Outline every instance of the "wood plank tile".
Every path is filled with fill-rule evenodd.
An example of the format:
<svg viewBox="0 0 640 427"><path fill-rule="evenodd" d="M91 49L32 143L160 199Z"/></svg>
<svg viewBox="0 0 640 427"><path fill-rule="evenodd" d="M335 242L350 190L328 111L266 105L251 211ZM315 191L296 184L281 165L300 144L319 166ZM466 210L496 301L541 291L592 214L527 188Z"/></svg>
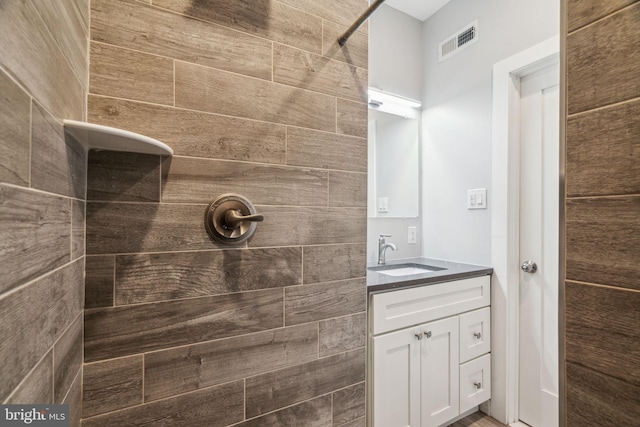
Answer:
<svg viewBox="0 0 640 427"><path fill-rule="evenodd" d="M11 184L29 186L30 151L30 117L31 101L28 95L4 73L0 69L0 128L4 130L0 135L0 181Z"/></svg>
<svg viewBox="0 0 640 427"><path fill-rule="evenodd" d="M367 139L360 138L297 128L288 128L287 137L287 163L291 165L341 170L346 171L367 172Z"/></svg>
<svg viewBox="0 0 640 427"><path fill-rule="evenodd" d="M367 173L355 173L335 171L329 171L329 206L344 207L367 207Z"/></svg>
<svg viewBox="0 0 640 427"><path fill-rule="evenodd" d="M115 256L109 255L104 256L87 256L85 260L85 309L104 307L109 307L114 305L114 288L115 266Z"/></svg>
<svg viewBox="0 0 640 427"><path fill-rule="evenodd" d="M636 48L636 42L640 37L640 2L593 25L571 34L567 38L567 56L568 78L567 94L569 115L591 109L635 98L640 96L640 85L637 77L640 73L640 50Z"/></svg>
<svg viewBox="0 0 640 427"><path fill-rule="evenodd" d="M327 395L311 400L256 418L252 419L236 425L233 427L259 427L268 426L291 427L299 427L303 421L305 427L329 427L331 424L331 397Z"/></svg>
<svg viewBox="0 0 640 427"><path fill-rule="evenodd" d="M364 381L365 375L365 351L362 349L275 371L246 379L246 417L251 418L287 406L316 397L347 386ZM302 383L306 387L300 387Z"/></svg>
<svg viewBox="0 0 640 427"><path fill-rule="evenodd" d="M105 125L119 127L153 137L166 143L173 148L176 155L183 155L232 160L252 161L266 163L284 164L286 152L286 130L285 126L192 111L100 97L89 96L89 113L90 121Z"/></svg>
<svg viewBox="0 0 640 427"><path fill-rule="evenodd" d="M244 392L243 381L238 381L191 393L119 411L81 421L83 427L123 426L134 427L150 426L165 427L191 427L195 426L224 427L243 420Z"/></svg>
<svg viewBox="0 0 640 427"><path fill-rule="evenodd" d="M287 247L283 248L250 249L152 254L117 256L116 279L116 305L130 304L222 294L288 286L301 284L302 268L302 250L298 247Z"/></svg>
<svg viewBox="0 0 640 427"><path fill-rule="evenodd" d="M60 269L5 297L0 300L0 322L3 326L0 330L0 358L3 362L0 365L0 401L4 401L10 393L49 350L67 327L82 312L82 284L83 262L79 260Z"/></svg>
<svg viewBox="0 0 640 427"><path fill-rule="evenodd" d="M79 315L68 329L63 334L54 346L54 358L53 362L54 370L54 402L60 405L69 391L74 381L82 367L83 359L83 344L82 323L83 317Z"/></svg>
<svg viewBox="0 0 640 427"><path fill-rule="evenodd" d="M29 372L22 382L13 392L10 397L2 403L6 404L47 404L54 403L53 394L53 353L50 349L46 354L37 364L31 372Z"/></svg>
<svg viewBox="0 0 640 427"><path fill-rule="evenodd" d="M593 2L581 0L568 0L567 8L568 18L568 31L571 32L590 23L595 21L636 2L638 0L609 0L602 2Z"/></svg>
<svg viewBox="0 0 640 427"><path fill-rule="evenodd" d="M297 8L289 6L275 0L244 0L206 1L194 2L190 0L155 0L154 5L208 21L240 31L317 53L321 51L321 41L322 27L320 18L304 12Z"/></svg>
<svg viewBox="0 0 640 427"><path fill-rule="evenodd" d="M304 258L304 276L303 280L304 284L332 281L366 276L366 244L361 243L357 244L330 245L322 246L311 246L303 248ZM331 259L331 268L327 268L327 262Z"/></svg>
<svg viewBox="0 0 640 427"><path fill-rule="evenodd" d="M0 184L0 215L2 219L2 227L0 227L0 263L3 267L3 279L0 283L0 293L36 278L70 261L71 241L71 205L68 199Z"/></svg>
<svg viewBox="0 0 640 427"><path fill-rule="evenodd" d="M71 258L73 260L85 255L85 219L86 205L84 200L73 199L71 203L72 210L71 241L72 246L71 251Z"/></svg>
<svg viewBox="0 0 640 427"><path fill-rule="evenodd" d="M87 52L88 36L89 0L75 0L56 3L49 0L31 0L46 25L85 91L88 85L88 56Z"/></svg>
<svg viewBox="0 0 640 427"><path fill-rule="evenodd" d="M191 250L214 249L222 246L211 241L203 225L203 217L207 205L143 204L87 202L87 254L106 254L169 251L186 251Z"/></svg>
<svg viewBox="0 0 640 427"><path fill-rule="evenodd" d="M325 320L319 321L319 354L321 358L329 355L352 350L365 346L367 333L366 328L367 324L366 319L366 312Z"/></svg>
<svg viewBox="0 0 640 427"><path fill-rule="evenodd" d="M87 159L85 149L82 145L72 137L64 132L64 126L35 101L32 108L31 159L31 186L45 191L80 199L84 199L86 186L86 169Z"/></svg>
<svg viewBox="0 0 640 427"><path fill-rule="evenodd" d="M242 194L255 204L268 205L286 205L309 206L325 205L328 191L327 171L281 166L273 166L250 163L223 161L207 159L172 157L163 161L162 201L166 203L209 203L220 194L235 193Z"/></svg>
<svg viewBox="0 0 640 427"><path fill-rule="evenodd" d="M184 347L145 354L145 398L146 402L243 378L317 359L318 338L317 333L317 324L311 323L289 328L284 328Z"/></svg>
<svg viewBox="0 0 640 427"><path fill-rule="evenodd" d="M509 427L486 415L481 412L476 412L454 423L449 425L449 427Z"/></svg>
<svg viewBox="0 0 640 427"><path fill-rule="evenodd" d="M177 14L155 7L129 0L93 0L91 4L91 38L96 41L199 64L267 80L271 80L271 41L228 29L221 26L190 18L184 15Z"/></svg>
<svg viewBox="0 0 640 427"><path fill-rule="evenodd" d="M201 298L122 307L106 308L85 311L85 362L90 362L182 345L262 331L283 326L283 299L282 290L275 289Z"/></svg>
<svg viewBox="0 0 640 427"><path fill-rule="evenodd" d="M361 383L350 387L337 391L332 394L333 420L333 426L339 426L354 421L365 416L365 396L366 390L365 383Z"/></svg>
<svg viewBox="0 0 640 427"><path fill-rule="evenodd" d="M160 200L160 180L162 156L146 154L97 150L90 150L88 160L87 187L87 200L102 200L147 202Z"/></svg>
<svg viewBox="0 0 640 427"><path fill-rule="evenodd" d="M143 53L96 42L91 42L90 79L90 93L121 98L125 98L161 104L173 105L174 97L173 74L173 60L168 58Z"/></svg>
<svg viewBox="0 0 640 427"><path fill-rule="evenodd" d="M589 367L610 376L640 387L640 353L637 346L640 341L640 332L637 327L640 323L640 293L619 289L587 285L567 281L565 288L565 330L566 360L580 365Z"/></svg>
<svg viewBox="0 0 640 427"><path fill-rule="evenodd" d="M84 365L83 376L83 399L82 416L86 418L143 403L143 355L137 355L129 357L88 364Z"/></svg>
<svg viewBox="0 0 640 427"><path fill-rule="evenodd" d="M368 108L366 103L355 102L338 98L337 101L337 132L340 134L350 135L362 138L367 138L368 132Z"/></svg>
<svg viewBox="0 0 640 427"><path fill-rule="evenodd" d="M638 261L640 246L640 195L616 198L602 198L567 200L566 205L566 275L566 279L636 289L640 289L640 265Z"/></svg>
<svg viewBox="0 0 640 427"><path fill-rule="evenodd" d="M251 247L272 246L313 245L345 243L356 243L366 240L366 210L362 208L285 207L284 207L260 206L255 209L265 216L265 221L261 223L249 244ZM288 230L284 234L283 230Z"/></svg>
<svg viewBox="0 0 640 427"><path fill-rule="evenodd" d="M82 409L82 371L80 371L76 377L68 393L63 402L63 404L69 404L69 422L70 426L80 426L81 421Z"/></svg>
<svg viewBox="0 0 640 427"><path fill-rule="evenodd" d="M3 2L3 9L0 15L0 37L3 41L0 45L0 65L6 70L39 102L56 117L79 120L83 119L85 93L80 82L74 74L68 62L62 54L57 44L30 0ZM59 23L63 26L72 23Z"/></svg>
<svg viewBox="0 0 640 427"><path fill-rule="evenodd" d="M274 44L274 53L273 57L274 65L274 82L295 87L362 102L367 102L367 85L368 79L366 69L355 67L340 61L332 60L322 56L280 44Z"/></svg>
<svg viewBox="0 0 640 427"><path fill-rule="evenodd" d="M567 418L566 426L595 427L605 427L628 426L636 425L640 417L640 387L609 377L598 372L573 363L567 363L566 368L567 382L567 404L566 408Z"/></svg>
<svg viewBox="0 0 640 427"><path fill-rule="evenodd" d="M293 87L246 77L182 62L176 62L176 106L201 111L228 115L238 117L335 132L336 121L335 99L329 96Z"/></svg>
<svg viewBox="0 0 640 427"><path fill-rule="evenodd" d="M368 69L368 36L366 32L362 31L356 31L349 39L348 43L341 47L338 43L338 39L347 31L348 27L324 20L323 23L323 42L322 53L325 57L341 61L354 66L364 69Z"/></svg>
<svg viewBox="0 0 640 427"><path fill-rule="evenodd" d="M640 194L640 144L637 137L640 133L640 99L628 103L620 104L569 118L567 122L566 167L567 196L577 196L635 194Z"/></svg>
<svg viewBox="0 0 640 427"><path fill-rule="evenodd" d="M281 0L281 2L298 8L309 13L320 17L324 19L344 25L349 26L368 8L368 0L344 0L339 3L327 2L320 2L316 0ZM363 30L366 30L367 26L362 26Z"/></svg>
<svg viewBox="0 0 640 427"><path fill-rule="evenodd" d="M366 311L366 279L352 279L350 280L285 288L285 324L290 325L314 321Z"/></svg>

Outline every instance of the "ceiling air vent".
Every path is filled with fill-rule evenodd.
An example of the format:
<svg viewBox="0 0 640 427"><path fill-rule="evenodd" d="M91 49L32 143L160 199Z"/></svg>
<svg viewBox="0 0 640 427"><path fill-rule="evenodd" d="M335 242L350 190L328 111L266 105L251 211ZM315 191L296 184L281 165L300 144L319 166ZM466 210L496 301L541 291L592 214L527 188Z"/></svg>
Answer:
<svg viewBox="0 0 640 427"><path fill-rule="evenodd" d="M475 43L478 38L478 21L476 20L447 38L439 44L439 62L441 62L456 54L461 50Z"/></svg>

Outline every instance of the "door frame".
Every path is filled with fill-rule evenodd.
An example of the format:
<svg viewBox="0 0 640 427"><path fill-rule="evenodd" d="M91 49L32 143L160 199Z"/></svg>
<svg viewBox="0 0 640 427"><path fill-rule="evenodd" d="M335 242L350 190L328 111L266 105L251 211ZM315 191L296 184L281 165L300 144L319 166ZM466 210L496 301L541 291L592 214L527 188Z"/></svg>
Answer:
<svg viewBox="0 0 640 427"><path fill-rule="evenodd" d="M491 236L491 260L493 269L491 298L492 310L492 386L491 415L502 423L509 424L518 422L518 344L519 316L519 221L520 155L519 85L522 77L554 64L560 64L560 37L555 36L493 65L492 109L492 191ZM560 170L557 176L560 183Z"/></svg>

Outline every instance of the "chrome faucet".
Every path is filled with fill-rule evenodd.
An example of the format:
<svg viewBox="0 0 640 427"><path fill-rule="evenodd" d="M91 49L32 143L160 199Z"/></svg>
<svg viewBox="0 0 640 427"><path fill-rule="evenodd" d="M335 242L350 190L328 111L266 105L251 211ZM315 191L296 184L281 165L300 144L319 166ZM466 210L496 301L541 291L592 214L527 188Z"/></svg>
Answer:
<svg viewBox="0 0 640 427"><path fill-rule="evenodd" d="M390 248L394 251L397 250L397 246L392 243L386 243L385 240L386 237L391 237L391 235L385 234L380 234L380 236L378 240L379 245L379 250L378 265L382 265L386 264L385 256L386 250Z"/></svg>

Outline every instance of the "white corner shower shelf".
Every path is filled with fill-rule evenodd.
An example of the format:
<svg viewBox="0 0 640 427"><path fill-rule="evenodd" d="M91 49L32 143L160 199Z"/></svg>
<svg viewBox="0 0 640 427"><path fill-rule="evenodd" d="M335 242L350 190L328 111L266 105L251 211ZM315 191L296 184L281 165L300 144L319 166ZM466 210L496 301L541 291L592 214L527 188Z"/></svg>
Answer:
<svg viewBox="0 0 640 427"><path fill-rule="evenodd" d="M72 120L64 120L64 126L67 132L68 132L88 149L96 149L139 153L161 155L173 155L173 149L166 144L155 139L136 133L120 129L107 126Z"/></svg>

